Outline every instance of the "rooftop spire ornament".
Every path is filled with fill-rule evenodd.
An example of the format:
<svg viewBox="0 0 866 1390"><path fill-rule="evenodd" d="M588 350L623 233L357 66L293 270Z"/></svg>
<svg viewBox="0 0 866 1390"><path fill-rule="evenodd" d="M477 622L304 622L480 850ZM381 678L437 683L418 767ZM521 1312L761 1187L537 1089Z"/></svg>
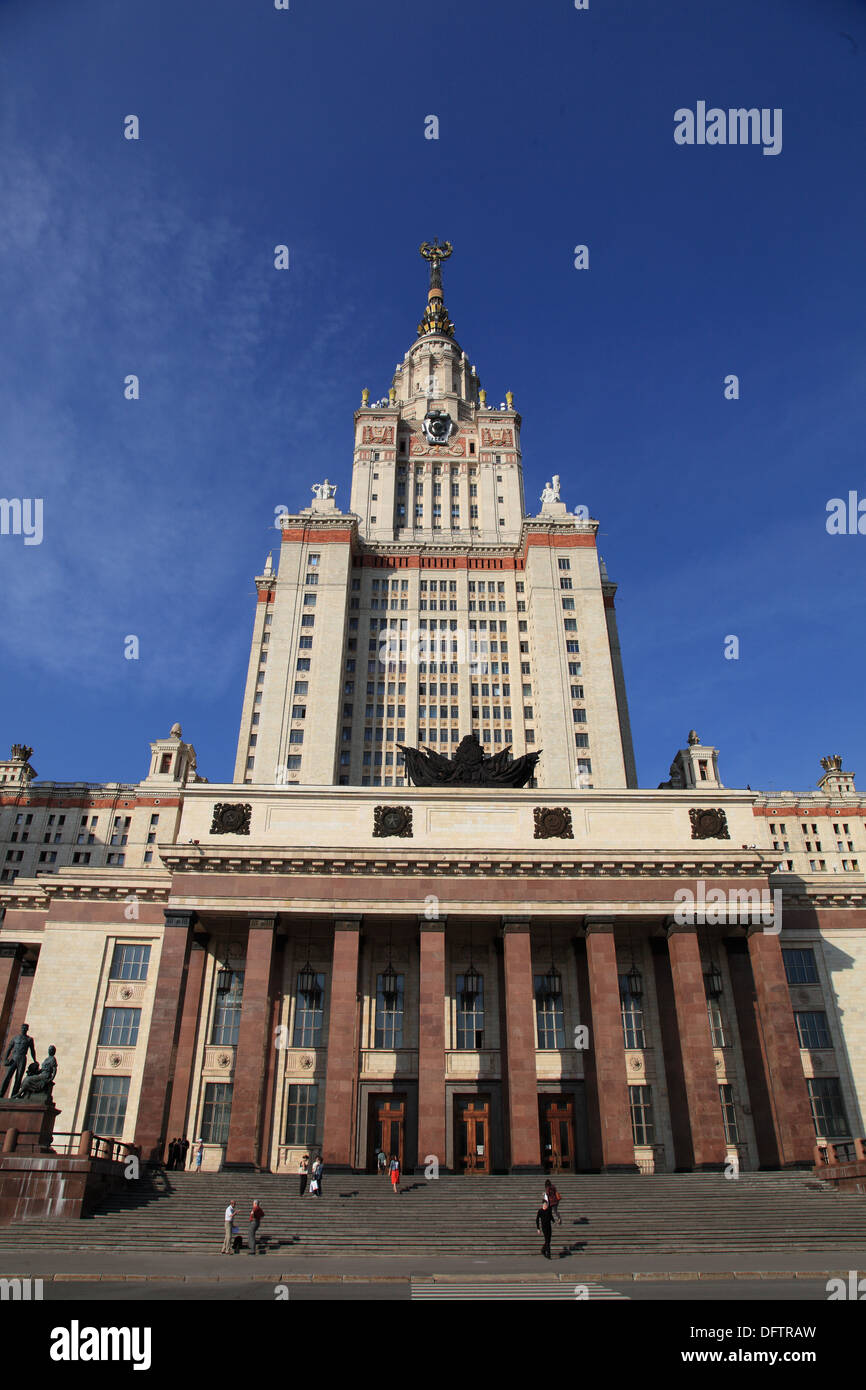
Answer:
<svg viewBox="0 0 866 1390"><path fill-rule="evenodd" d="M437 334L453 338L454 326L448 315L444 302L441 274L441 263L452 255L453 249L451 242L440 243L437 238L432 242L423 242L420 248L420 254L430 265L430 281L428 293L428 301L422 321L418 327L418 336Z"/></svg>

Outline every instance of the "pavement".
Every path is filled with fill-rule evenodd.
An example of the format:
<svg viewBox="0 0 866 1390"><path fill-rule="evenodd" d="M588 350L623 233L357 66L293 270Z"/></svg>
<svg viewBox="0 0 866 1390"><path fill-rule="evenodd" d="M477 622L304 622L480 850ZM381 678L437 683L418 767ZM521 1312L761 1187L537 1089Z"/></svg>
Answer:
<svg viewBox="0 0 866 1390"><path fill-rule="evenodd" d="M116 1254L43 1250L31 1253L0 1249L0 1278L37 1277L47 1282L183 1282L199 1284L256 1282L309 1284L404 1283L408 1280L518 1282L549 1281L623 1283L645 1281L780 1281L846 1278L852 1269L866 1276L866 1250L795 1252L789 1257L771 1254L640 1257L628 1263L620 1256L606 1258L588 1257L573 1253L556 1255L555 1242L553 1260L544 1262L539 1253L525 1257L475 1258L470 1254L460 1257L307 1257L292 1259L281 1253L257 1255L254 1259L245 1251L235 1256L211 1256L123 1251Z"/></svg>

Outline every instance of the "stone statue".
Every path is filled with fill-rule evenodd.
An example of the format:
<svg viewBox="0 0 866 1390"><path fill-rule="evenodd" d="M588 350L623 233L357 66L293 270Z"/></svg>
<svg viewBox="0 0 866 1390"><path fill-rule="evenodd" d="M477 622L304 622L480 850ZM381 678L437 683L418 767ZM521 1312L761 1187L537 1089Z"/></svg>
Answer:
<svg viewBox="0 0 866 1390"><path fill-rule="evenodd" d="M48 1050L48 1054L40 1068L34 1061L29 1067L15 1098L25 1099L35 1095L50 1095L53 1085L57 1070L57 1064L55 1056L56 1050L55 1046L51 1045Z"/></svg>
<svg viewBox="0 0 866 1390"><path fill-rule="evenodd" d="M524 787L534 772L541 750L515 758L510 757L510 745L489 758L474 735L467 735L461 741L452 760L432 750L420 750L402 745L398 746L404 757L408 781L415 786L469 785L503 788Z"/></svg>
<svg viewBox="0 0 866 1390"><path fill-rule="evenodd" d="M19 1033L12 1038L8 1046L4 1060L6 1071L0 1090L0 1097L4 1097L14 1075L14 1084L10 1095L14 1096L20 1086L25 1069L28 1053L32 1056L35 1064L36 1058L34 1041L29 1035L29 1026L23 1022Z"/></svg>
<svg viewBox="0 0 866 1390"><path fill-rule="evenodd" d="M553 475L552 484L549 482L545 484L541 497L542 505L560 501L560 475Z"/></svg>
<svg viewBox="0 0 866 1390"><path fill-rule="evenodd" d="M327 477L323 483L313 485L312 488L316 500L328 500L334 498L338 486L330 484Z"/></svg>

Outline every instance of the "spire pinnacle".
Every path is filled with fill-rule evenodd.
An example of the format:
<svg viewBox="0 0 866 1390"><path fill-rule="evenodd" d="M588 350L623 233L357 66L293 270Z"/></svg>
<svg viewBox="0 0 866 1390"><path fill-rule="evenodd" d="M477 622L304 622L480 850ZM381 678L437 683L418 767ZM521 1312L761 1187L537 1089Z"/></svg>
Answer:
<svg viewBox="0 0 866 1390"><path fill-rule="evenodd" d="M426 242L421 245L420 254L430 265L430 280L427 304L422 321L418 326L418 337L435 334L453 337L454 326L448 315L444 302L441 274L441 263L452 254L453 248L450 242L440 243L436 238L432 243Z"/></svg>

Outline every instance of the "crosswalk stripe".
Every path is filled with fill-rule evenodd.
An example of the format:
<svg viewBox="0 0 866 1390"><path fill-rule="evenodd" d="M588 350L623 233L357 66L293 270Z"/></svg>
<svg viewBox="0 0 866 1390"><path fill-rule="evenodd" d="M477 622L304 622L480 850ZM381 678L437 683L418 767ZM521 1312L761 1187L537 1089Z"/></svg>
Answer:
<svg viewBox="0 0 866 1390"><path fill-rule="evenodd" d="M411 1299L462 1299L489 1300L498 1299L521 1300L558 1300L581 1301L585 1298L592 1300L628 1300L629 1296L600 1284L591 1282L583 1283L521 1283L517 1282L485 1283L469 1281L443 1282L413 1280L411 1284Z"/></svg>

